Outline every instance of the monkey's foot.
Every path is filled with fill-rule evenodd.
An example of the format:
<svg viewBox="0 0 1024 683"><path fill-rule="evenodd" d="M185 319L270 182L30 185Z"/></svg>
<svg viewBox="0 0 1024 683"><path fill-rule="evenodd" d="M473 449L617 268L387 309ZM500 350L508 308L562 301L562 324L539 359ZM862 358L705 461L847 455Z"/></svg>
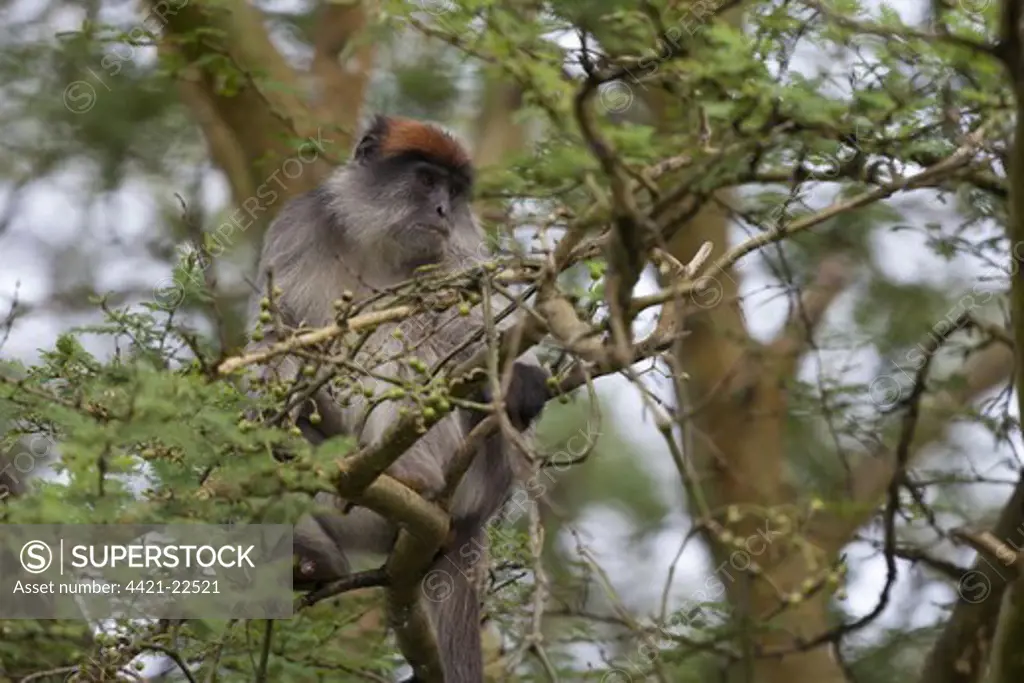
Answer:
<svg viewBox="0 0 1024 683"><path fill-rule="evenodd" d="M293 583L297 590L321 584L324 581L318 577L318 568L316 564L312 559L294 556L292 565Z"/></svg>

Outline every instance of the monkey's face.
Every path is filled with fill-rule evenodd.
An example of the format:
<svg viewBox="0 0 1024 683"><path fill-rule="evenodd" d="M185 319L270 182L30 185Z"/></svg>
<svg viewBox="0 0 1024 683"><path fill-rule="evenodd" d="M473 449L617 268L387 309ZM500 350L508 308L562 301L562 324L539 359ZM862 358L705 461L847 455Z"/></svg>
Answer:
<svg viewBox="0 0 1024 683"><path fill-rule="evenodd" d="M393 239L389 240L398 249L403 266L412 268L442 261L452 239L457 237L460 230L472 229L470 209L471 179L460 171L415 155L405 155L375 163L376 186L384 190L381 200L396 208L401 207L401 218L391 223L389 230Z"/></svg>

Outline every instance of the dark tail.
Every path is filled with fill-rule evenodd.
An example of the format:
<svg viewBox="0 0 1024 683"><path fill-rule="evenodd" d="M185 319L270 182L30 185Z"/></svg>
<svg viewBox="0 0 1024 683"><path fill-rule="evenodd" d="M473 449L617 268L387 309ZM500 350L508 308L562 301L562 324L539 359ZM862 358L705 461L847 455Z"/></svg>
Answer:
<svg viewBox="0 0 1024 683"><path fill-rule="evenodd" d="M453 544L435 560L423 581L423 593L437 638L441 662L443 666L445 683L483 683L483 660L480 628L481 617L480 602L477 589L479 573L485 560L485 531L479 525L456 524Z"/></svg>

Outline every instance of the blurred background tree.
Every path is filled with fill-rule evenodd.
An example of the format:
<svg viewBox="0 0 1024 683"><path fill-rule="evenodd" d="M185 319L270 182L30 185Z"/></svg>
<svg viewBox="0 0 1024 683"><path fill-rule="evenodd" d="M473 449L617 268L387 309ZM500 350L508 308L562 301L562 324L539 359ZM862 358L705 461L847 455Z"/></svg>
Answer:
<svg viewBox="0 0 1024 683"><path fill-rule="evenodd" d="M541 449L554 464L543 504L548 595L538 620L533 568L496 558L489 607L497 631L493 678L608 681L886 681L909 675L928 681L1011 680L1018 662L992 667L998 617L1012 625L1016 602L1001 599L1018 570L978 539L984 530L1013 547L1024 521L1020 472L1009 289L1019 266L1008 201L1014 98L1002 61L1013 66L1016 24L994 2L862 4L858 3L574 0L550 3L478 0L264 2L187 0L58 2L23 0L1 4L3 195L0 226L0 338L5 358L40 365L62 331L110 318L101 311L155 303L151 312L172 308L223 358L244 343L244 305L262 231L289 198L315 187L347 154L360 121L375 111L441 120L468 140L482 172L477 205L488 229L536 250L569 231L570 239L597 239L620 211L595 129L658 235L634 296L651 298L634 327L680 324L689 332L668 352L550 406L541 425ZM276 630L268 680L388 680L396 663L369 591ZM73 622L0 621L0 680L62 680L99 647L92 628ZM53 477L39 503L21 480L46 477L61 444L31 451L20 402L7 395L0 416L11 426L3 492L9 521L54 521L71 509L80 474ZM199 625L180 646L214 680L256 680L244 654L259 646L261 628ZM608 265L600 252L565 272L563 285L600 316ZM704 286L674 298L663 295L705 241L714 247ZM116 350L109 334L84 333L82 351L108 360ZM183 680L180 667L159 656L144 669L147 677ZM223 657L211 664L205 649L216 643ZM589 108L577 95L594 90Z"/></svg>

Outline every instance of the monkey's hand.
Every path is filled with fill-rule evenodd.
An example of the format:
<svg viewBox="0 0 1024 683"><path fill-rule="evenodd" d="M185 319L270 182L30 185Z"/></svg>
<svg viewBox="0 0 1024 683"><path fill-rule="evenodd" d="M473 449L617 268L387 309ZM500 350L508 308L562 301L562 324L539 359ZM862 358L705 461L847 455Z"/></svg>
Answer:
<svg viewBox="0 0 1024 683"><path fill-rule="evenodd" d="M513 426L522 431L527 429L541 413L550 396L547 381L550 375L544 368L530 363L516 362L513 366L511 379L504 399L506 411ZM485 397L488 402L492 400L489 389L485 389Z"/></svg>

